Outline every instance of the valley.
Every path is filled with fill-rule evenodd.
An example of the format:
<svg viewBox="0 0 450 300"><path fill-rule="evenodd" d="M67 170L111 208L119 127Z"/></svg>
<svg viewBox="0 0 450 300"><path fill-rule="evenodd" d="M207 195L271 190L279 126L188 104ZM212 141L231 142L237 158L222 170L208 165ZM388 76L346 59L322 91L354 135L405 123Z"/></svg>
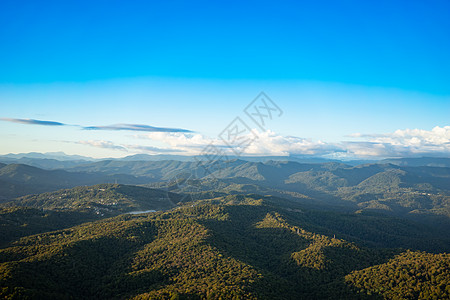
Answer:
<svg viewBox="0 0 450 300"><path fill-rule="evenodd" d="M6 298L87 299L165 299L169 298L192 299L203 298L314 299L343 298L347 299L434 298L444 299L449 296L450 276L450 224L449 220L450 168L430 166L401 166L390 164L366 164L354 166L334 162L314 164L275 161L257 162L234 160L226 162L227 167L210 175L192 161L101 161L62 170L45 170L24 165L0 165L0 188L6 191L0 209L0 241L1 295ZM111 180L115 182L96 184L99 180Z"/></svg>

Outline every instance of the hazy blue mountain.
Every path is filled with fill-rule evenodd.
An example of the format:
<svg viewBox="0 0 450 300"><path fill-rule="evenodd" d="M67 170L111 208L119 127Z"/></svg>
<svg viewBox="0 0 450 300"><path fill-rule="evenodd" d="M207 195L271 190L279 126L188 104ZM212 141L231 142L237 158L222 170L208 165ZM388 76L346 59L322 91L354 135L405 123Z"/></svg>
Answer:
<svg viewBox="0 0 450 300"><path fill-rule="evenodd" d="M62 170L45 170L27 165L17 164L9 164L0 168L0 201L2 201L24 195L52 191L63 188L68 188L83 185L89 185L103 183L113 183L115 182L127 184L133 184L146 183L146 179L140 179L132 175L111 175L100 173L69 172Z"/></svg>
<svg viewBox="0 0 450 300"><path fill-rule="evenodd" d="M92 162L104 160L125 161L157 161L172 160L188 162L192 162L200 160L206 160L205 156L192 156L165 154L150 155L148 154L137 154L131 155L121 158L114 158L96 159L89 157L74 155L68 155L62 152L54 152L42 153L33 152L29 153L11 154L0 155L0 162L11 163L20 163L27 164L47 169L68 168L79 164L83 162ZM335 162L355 166L363 164L384 164L388 163L401 166L427 166L450 167L450 158L429 157L413 158L400 158L373 160L369 159L342 160L305 155L275 156L237 156L231 155L226 158L228 160L240 160L252 162L289 161L305 164L315 164ZM50 160L63 161L71 161L70 163L64 164L59 164Z"/></svg>
<svg viewBox="0 0 450 300"><path fill-rule="evenodd" d="M144 184L157 186L167 186L168 182L185 178L197 181L195 186L180 187L180 192L202 193L223 192L231 193L254 192L265 195L274 195L286 197L310 204L330 205L355 210L368 210L402 214L413 213L426 213L450 215L450 168L422 166L418 167L400 166L388 163L366 164L354 166L336 162L309 164L287 161L250 162L243 160L232 160L224 162L219 169L209 174L198 162L165 160L161 161L129 161L106 160L78 165L67 170L49 171L39 174L44 170L32 169L18 165L3 166L0 170L0 188L3 198L31 193L51 191L55 189L117 181L126 184Z"/></svg>
<svg viewBox="0 0 450 300"><path fill-rule="evenodd" d="M162 160L164 161L127 161L106 160L80 165L66 170L80 172L100 172L112 175L115 174L124 174L147 177L149 181L156 181L169 179L174 176L181 173L194 171L198 170L201 171L201 169L196 162L186 161Z"/></svg>
<svg viewBox="0 0 450 300"><path fill-rule="evenodd" d="M240 156L230 155L225 158L228 160L235 160L237 159L247 161L255 162L280 161L293 161L305 163L315 163L336 162L340 161L332 159L310 156L299 155L281 156ZM190 156L182 155L160 154L156 155L140 154L136 154L113 160L132 161L154 161L169 160L188 161L192 161L205 159L205 156L199 155Z"/></svg>
<svg viewBox="0 0 450 300"><path fill-rule="evenodd" d="M188 161L193 161L195 160L195 156L178 155L162 154L148 155L150 154L133 154L135 155L131 155L121 158L115 159L113 160L126 161L156 161L167 160Z"/></svg>
<svg viewBox="0 0 450 300"><path fill-rule="evenodd" d="M0 155L0 162L8 164L24 164L40 168L49 170L70 168L78 165L98 160L92 158L83 156L75 155L67 155L62 152L54 152L42 153L32 152L30 153L10 154L4 155Z"/></svg>
<svg viewBox="0 0 450 300"><path fill-rule="evenodd" d="M387 159L380 161L384 163L389 163L401 166L420 166L441 167L450 167L450 158L426 157L422 157L420 158L409 158Z"/></svg>
<svg viewBox="0 0 450 300"><path fill-rule="evenodd" d="M231 193L253 192L266 195L275 195L295 199L305 204L330 205L353 210L374 211L399 214L418 213L426 213L450 215L450 168L428 167L402 167L391 164L372 164L360 165L355 167L337 163L313 164L302 164L294 162L284 162L274 161L263 163L248 162L239 160L229 162L221 169L196 181L186 182L181 185L180 192L205 192L224 191ZM172 174L176 172L185 172L186 169L175 169L170 170Z"/></svg>
<svg viewBox="0 0 450 300"><path fill-rule="evenodd" d="M81 160L92 161L96 160L96 159L89 157L77 155L68 155L63 152L52 152L42 153L34 152L31 152L27 153L11 154L1 155L0 158L6 157L4 158L13 158L17 159L24 158L50 159L63 160Z"/></svg>
<svg viewBox="0 0 450 300"><path fill-rule="evenodd" d="M20 158L10 158L0 157L0 162L8 164L24 164L48 170L62 169L71 168L83 164L90 163L86 160L62 160L43 158L30 158L26 157Z"/></svg>

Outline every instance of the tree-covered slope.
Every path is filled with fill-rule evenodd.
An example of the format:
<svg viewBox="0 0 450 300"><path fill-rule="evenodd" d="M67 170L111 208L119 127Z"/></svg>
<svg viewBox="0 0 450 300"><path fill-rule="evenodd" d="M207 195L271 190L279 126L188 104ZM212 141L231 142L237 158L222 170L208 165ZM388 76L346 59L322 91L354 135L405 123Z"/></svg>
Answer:
<svg viewBox="0 0 450 300"><path fill-rule="evenodd" d="M224 164L224 168L208 176L187 182L177 192L205 191L235 193L257 193L265 195L274 195L287 197L305 204L325 206L356 211L375 211L398 215L415 217L420 214L427 215L432 214L450 216L450 168L440 167L401 167L390 164L372 164L353 167L337 163L315 164L301 164L293 162L271 162L261 163L233 161L228 164Z"/></svg>
<svg viewBox="0 0 450 300"><path fill-rule="evenodd" d="M434 285L433 276L439 276L439 284L448 281L448 274L442 271L442 266L448 266L448 255L431 255L394 249L366 248L347 241L339 230L332 231L333 226L322 222L320 212L313 212L302 209L298 204L278 198L252 195L235 195L194 202L173 210L142 215L123 215L70 228L22 238L0 251L1 297L61 299L81 298L86 299L142 299L195 298L228 299L247 298L270 299L357 299L374 297L372 283L363 288L359 288L359 272L378 268L397 269L390 262L403 256L414 255L409 260L419 266L431 258L430 263L438 265L438 274L431 268L421 270L424 293L428 285ZM397 276L394 280L396 286L409 286L407 276ZM401 297L412 289L394 291L394 296Z"/></svg>
<svg viewBox="0 0 450 300"><path fill-rule="evenodd" d="M199 163L186 161L101 161L77 166L69 172L60 170L48 171L24 165L8 165L0 168L0 200L31 193L36 193L82 185L89 185L106 182L114 182L134 184L152 184L157 187L169 186L179 178L190 178L198 182L195 192L256 193L289 197L305 204L340 207L345 209L367 211L376 211L400 215L415 214L438 214L450 216L450 168L422 166L413 167L390 164L367 164L354 167L339 163L308 164L289 161L250 162L236 159L224 162L220 169L210 174ZM193 192L186 189L180 189L175 192Z"/></svg>
<svg viewBox="0 0 450 300"><path fill-rule="evenodd" d="M158 210L166 210L174 207L181 197L177 194L161 190L142 187L118 184L100 184L93 186L82 186L69 189L58 190L58 191L20 197L4 204L4 206L23 206L42 209L63 210L75 210L90 211L99 214L105 214L110 216L133 211Z"/></svg>
<svg viewBox="0 0 450 300"><path fill-rule="evenodd" d="M0 247L4 247L9 243L22 237L44 232L53 231L58 229L67 228L83 223L100 219L102 216L91 212L71 210L60 211L50 210L45 210L26 207L4 207L0 209Z"/></svg>
<svg viewBox="0 0 450 300"><path fill-rule="evenodd" d="M439 254L433 254L422 252L417 252L407 251L396 256L385 263L353 272L345 277L346 281L353 286L354 290L358 293L374 295L378 295L386 299L450 299L450 254L445 253Z"/></svg>
<svg viewBox="0 0 450 300"><path fill-rule="evenodd" d="M27 165L17 164L11 164L0 167L0 201L8 200L23 195L40 193L57 190L63 188L69 188L82 185L90 185L111 182L117 182L125 184L133 184L146 183L147 181L138 178L132 175L122 175L124 174L111 175L100 173L68 172L64 170L45 170Z"/></svg>
<svg viewBox="0 0 450 300"><path fill-rule="evenodd" d="M0 246L24 236L73 226L81 223L132 212L136 213L153 210L165 210L173 208L181 200L182 196L162 190L116 184L102 184L93 186L85 186L61 190L54 192L25 196L0 205Z"/></svg>

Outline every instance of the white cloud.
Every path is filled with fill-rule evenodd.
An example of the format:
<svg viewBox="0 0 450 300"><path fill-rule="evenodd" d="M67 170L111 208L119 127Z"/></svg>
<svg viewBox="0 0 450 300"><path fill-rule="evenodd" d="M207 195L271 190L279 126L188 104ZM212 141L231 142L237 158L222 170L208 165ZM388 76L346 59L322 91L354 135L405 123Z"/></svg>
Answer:
<svg viewBox="0 0 450 300"><path fill-rule="evenodd" d="M347 142L343 143L348 151L358 156L418 156L423 155L446 156L450 155L450 126L446 126L442 127L436 126L432 130L412 129L397 130L393 133L381 134L351 134L352 137L365 139L365 142Z"/></svg>
<svg viewBox="0 0 450 300"><path fill-rule="evenodd" d="M337 151L341 150L334 145L319 141L290 136L285 137L277 134L270 130L261 132L254 128L253 131L257 137L251 144L245 147L234 146L234 150L245 155L280 155L280 156L292 154L319 155L326 154ZM232 150L222 139L216 138L210 138L199 134L177 133L171 133L159 132L141 135L137 135L137 137L165 143L174 148L185 151L190 154L199 154L206 146L211 144L222 149L226 154L231 155L235 154ZM243 138L253 139L254 135L250 133Z"/></svg>
<svg viewBox="0 0 450 300"><path fill-rule="evenodd" d="M77 143L100 148L104 148L127 152L142 153L181 153L187 155L193 155L200 154L208 145L212 144L228 155L236 155L236 153L244 155L270 155L281 156L294 155L337 156L341 158L358 158L404 157L421 156L450 156L450 126L436 127L431 130L415 129L409 129L397 130L391 133L377 134L351 134L355 141L345 141L337 143L330 143L292 136L281 136L270 130L266 131L253 130L257 137L251 144L245 147L234 146L233 150L220 137L212 138L196 133L168 132L154 132L133 136L138 138L166 144L168 147L156 147L152 145L145 145L115 144L110 141L98 140L81 141ZM250 133L244 137L255 138Z"/></svg>
<svg viewBox="0 0 450 300"><path fill-rule="evenodd" d="M125 147L131 151L134 150L138 150L138 152L147 153L167 153L182 152L184 151L176 149L170 148L162 148L150 146L134 145L124 145L124 147Z"/></svg>
<svg viewBox="0 0 450 300"><path fill-rule="evenodd" d="M436 127L429 131L420 129L411 129L397 130L393 133L377 134L363 134L357 133L350 136L361 140L357 141L345 141L338 143L330 143L292 136L281 136L269 130L263 132L253 129L258 138L253 141L249 146L240 148L236 146L234 150L245 155L317 155L330 155L341 152L340 157L345 155L349 157L401 157L426 155L441 156L450 156L450 126ZM190 133L156 132L136 136L142 138L162 142L175 149L184 151L188 154L200 154L203 148L210 144L220 147L228 154L234 154L220 138L210 138L197 133ZM245 136L252 139L253 135L249 134Z"/></svg>
<svg viewBox="0 0 450 300"><path fill-rule="evenodd" d="M153 132L147 134L139 135L135 135L135 137L159 141L163 142L168 145L175 148L180 148L185 150L189 150L192 148L202 148L207 145L213 142L216 144L221 142L220 140L216 139L209 138L197 133L192 133L170 132Z"/></svg>
<svg viewBox="0 0 450 300"><path fill-rule="evenodd" d="M272 131L269 130L264 132L257 132L258 138L244 150L244 154L259 155L280 155L280 156L292 154L317 155L324 155L341 150L335 145L326 143L321 141L314 141L309 139L291 136L284 136L278 135Z"/></svg>
<svg viewBox="0 0 450 300"><path fill-rule="evenodd" d="M88 145L91 146L99 148L113 149L114 150L126 151L128 150L124 147L119 145L117 145L110 141L98 140L90 140L88 141L79 141L78 144Z"/></svg>
<svg viewBox="0 0 450 300"><path fill-rule="evenodd" d="M376 141L386 143L401 145L403 144L416 146L423 145L444 145L450 143L450 126L441 127L437 126L430 131L418 129L414 129L398 130L391 134L387 134L376 138Z"/></svg>

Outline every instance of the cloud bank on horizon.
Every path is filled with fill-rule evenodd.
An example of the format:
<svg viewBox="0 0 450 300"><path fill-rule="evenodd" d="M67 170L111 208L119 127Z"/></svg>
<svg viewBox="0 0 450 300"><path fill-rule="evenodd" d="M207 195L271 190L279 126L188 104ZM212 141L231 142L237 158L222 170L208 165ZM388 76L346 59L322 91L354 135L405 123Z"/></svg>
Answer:
<svg viewBox="0 0 450 300"><path fill-rule="evenodd" d="M168 148L164 148L127 145L118 145L116 149L133 152L137 150L142 153L170 153L175 152L190 155L201 154L204 148L211 144L219 148L226 155L235 155L239 152L243 155L264 156L277 156L304 155L343 158L375 158L398 157L439 156L450 157L450 126L441 127L437 126L431 130L411 129L398 130L392 133L378 134L368 134L354 133L349 137L363 139L356 141L343 141L336 143L330 143L323 141L315 141L311 139L292 136L281 136L270 130L264 131L253 129L258 138L245 148L238 145L228 145L221 139L208 137L198 133L164 132L157 132L135 135L136 138L165 143ZM92 146L112 148L111 142L101 141L84 142Z"/></svg>
<svg viewBox="0 0 450 300"><path fill-rule="evenodd" d="M167 154L174 153L188 155L200 155L209 144L219 148L224 155L236 155L275 156L303 155L342 158L375 158L398 157L437 156L450 157L450 126L435 127L431 130L417 129L400 129L390 133L374 134L353 133L346 136L354 140L343 141L334 143L295 136L282 136L270 130L263 131L256 129L242 137L254 140L248 145L230 144L219 138L212 138L190 130L178 128L157 127L139 124L117 124L105 126L91 126L71 125L54 121L27 119L0 118L0 120L19 124L49 126L75 126L85 130L134 131L145 132L132 137L150 142L163 144L167 147L157 147L152 145L123 144L105 140L87 140L75 142L77 144L99 148L132 153Z"/></svg>

